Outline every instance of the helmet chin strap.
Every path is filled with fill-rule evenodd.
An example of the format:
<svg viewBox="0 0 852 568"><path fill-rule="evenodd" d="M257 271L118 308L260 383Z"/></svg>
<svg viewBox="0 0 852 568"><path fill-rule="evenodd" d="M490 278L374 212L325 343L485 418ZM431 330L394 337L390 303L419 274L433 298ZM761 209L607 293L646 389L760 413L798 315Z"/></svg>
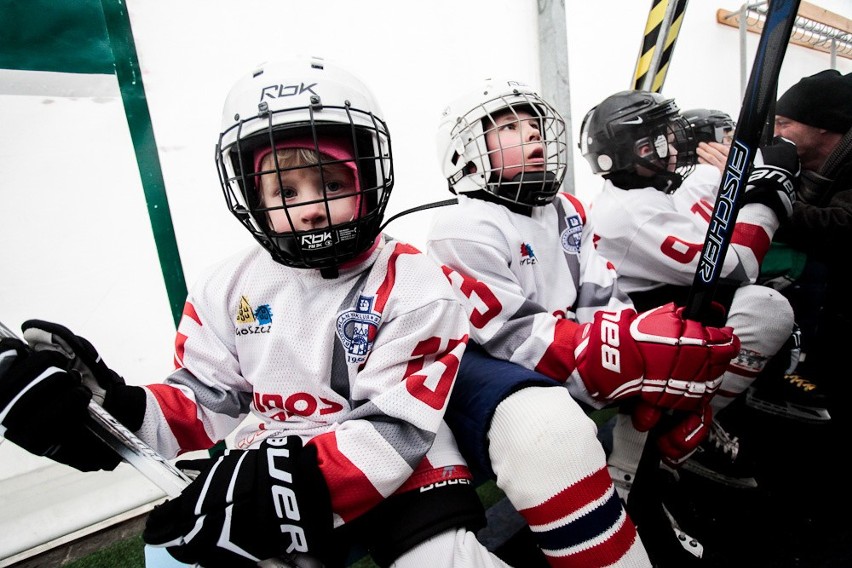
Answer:
<svg viewBox="0 0 852 568"><path fill-rule="evenodd" d="M666 193L672 193L681 185L683 178L680 174L664 170L651 177L641 176L634 171L628 172L624 171L616 172L602 176L609 180L616 186L624 190L652 187L659 191Z"/></svg>
<svg viewBox="0 0 852 568"><path fill-rule="evenodd" d="M645 186L651 186L660 191L667 193L673 192L681 185L683 178L680 174L670 171L655 160L651 160L647 158L639 158L639 164L655 173L653 177L645 177Z"/></svg>
<svg viewBox="0 0 852 568"><path fill-rule="evenodd" d="M524 201L519 204L530 206L541 206L551 202L559 189L559 181L554 173L547 171L539 172L522 172L515 175L511 180L496 184L494 194L499 197L513 201L515 196L524 196ZM503 191L503 183L508 187L510 191Z"/></svg>

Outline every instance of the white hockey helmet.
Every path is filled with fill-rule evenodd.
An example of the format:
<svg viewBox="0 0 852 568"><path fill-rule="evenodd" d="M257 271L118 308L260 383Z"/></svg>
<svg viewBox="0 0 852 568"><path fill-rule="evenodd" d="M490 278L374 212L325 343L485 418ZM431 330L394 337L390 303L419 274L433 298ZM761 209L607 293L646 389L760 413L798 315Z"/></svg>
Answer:
<svg viewBox="0 0 852 568"><path fill-rule="evenodd" d="M448 105L441 114L437 137L438 158L452 193L457 194L484 191L504 201L527 206L540 206L551 202L561 186L567 170L568 156L567 133L564 120L554 108L540 97L533 88L522 82L504 79L487 79L482 86L463 95ZM501 172L492 167L484 135L496 125L493 115L505 109L526 110L538 118L542 141L545 145L545 172L519 173L512 180L502 178ZM492 152L502 152L502 148L497 148Z"/></svg>
<svg viewBox="0 0 852 568"><path fill-rule="evenodd" d="M371 92L362 81L336 64L315 57L264 63L234 84L225 101L216 157L220 180L229 209L276 261L291 267L324 269L338 266L369 249L380 232L381 223L394 181L390 135L382 113ZM293 144L292 140L301 140L301 146L314 150L320 156L318 166L333 163L343 163L355 171L361 206L359 214L347 222L311 230L279 233L273 231L268 218L269 207L262 207L258 193L259 177L257 158L260 152ZM328 201L334 198L327 195L323 198L329 219ZM288 209L284 200L276 209ZM276 165L275 171L286 169ZM337 150L324 151L332 146Z"/></svg>

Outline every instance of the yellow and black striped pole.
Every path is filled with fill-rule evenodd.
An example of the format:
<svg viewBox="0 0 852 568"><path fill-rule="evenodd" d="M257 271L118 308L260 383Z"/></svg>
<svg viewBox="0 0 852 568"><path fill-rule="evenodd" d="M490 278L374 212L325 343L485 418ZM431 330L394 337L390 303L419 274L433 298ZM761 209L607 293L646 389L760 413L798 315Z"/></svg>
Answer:
<svg viewBox="0 0 852 568"><path fill-rule="evenodd" d="M642 45L637 61L631 88L656 92L661 91L668 69L686 8L687 0L652 0L652 4L645 27Z"/></svg>

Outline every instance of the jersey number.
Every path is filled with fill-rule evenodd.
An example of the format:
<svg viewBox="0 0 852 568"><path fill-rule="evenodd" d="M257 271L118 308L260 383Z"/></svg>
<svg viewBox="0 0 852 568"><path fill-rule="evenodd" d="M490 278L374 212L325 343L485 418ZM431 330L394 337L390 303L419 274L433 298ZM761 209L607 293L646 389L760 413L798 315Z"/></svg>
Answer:
<svg viewBox="0 0 852 568"><path fill-rule="evenodd" d="M461 274L445 266L442 266L443 271L452 285L457 287L468 299L474 300L475 295L485 307L484 312L476 307L472 309L470 316L470 321L473 326L478 329L482 329L502 310L502 306L497 298L486 284L478 280ZM461 277L461 283L457 284L456 279Z"/></svg>
<svg viewBox="0 0 852 568"><path fill-rule="evenodd" d="M406 387L410 394L431 407L437 410L443 407L458 372L459 360L452 352L463 340L451 339L446 349L441 351L441 339L433 337L419 342L411 354L418 357L409 362L406 372ZM429 376L425 374L416 374L424 368L426 357L434 355L435 363L442 363L444 368L436 384L432 387L427 384Z"/></svg>
<svg viewBox="0 0 852 568"><path fill-rule="evenodd" d="M664 241L660 247L661 252L675 261L684 264L691 264L703 248L703 243L690 243L678 238L673 235L669 235ZM710 213L713 208L706 200L701 200L692 206L691 211L701 217L709 223L710 217Z"/></svg>

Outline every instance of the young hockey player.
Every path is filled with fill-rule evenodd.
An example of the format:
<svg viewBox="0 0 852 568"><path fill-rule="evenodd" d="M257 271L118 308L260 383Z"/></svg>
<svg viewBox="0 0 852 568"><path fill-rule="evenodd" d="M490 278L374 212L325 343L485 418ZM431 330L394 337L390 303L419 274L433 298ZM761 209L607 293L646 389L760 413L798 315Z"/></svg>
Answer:
<svg viewBox="0 0 852 568"><path fill-rule="evenodd" d="M681 113L691 127L696 146L695 153L698 164L709 164L724 172L730 147L735 131L735 123L729 115L721 111L705 109L693 109Z"/></svg>
<svg viewBox="0 0 852 568"><path fill-rule="evenodd" d="M189 294L175 344L176 369L163 384L129 386L102 361L91 344L59 325L32 319L22 326L30 346L5 338L0 345L0 419L7 438L30 451L83 470L115 468L119 458L84 430L87 403L93 395L128 428L166 457L213 446L242 424L232 449L200 467L200 476L179 496L151 512L143 537L147 544L166 548L177 560L207 566L251 566L266 558L285 558L301 566L309 557L329 567L343 566L349 541L362 542L380 566L506 566L479 544L471 531L485 520L470 474L442 417L467 340L469 323L448 282L435 263L412 247L381 235L380 226L394 181L390 134L370 90L358 79L334 64L314 58L264 64L236 82L224 105L222 130L217 147L217 166L229 209L260 244L211 268Z"/></svg>
<svg viewBox="0 0 852 568"><path fill-rule="evenodd" d="M673 100L647 91L623 91L609 96L587 113L581 126L580 149L595 173L605 178L604 187L591 206L590 222L599 253L615 263L622 286L640 310L669 300L684 305L695 275L721 180L721 171L713 165L696 165L694 133ZM763 159L752 171L721 270L717 298L727 311L726 324L734 329L741 342L741 350L723 376L721 387L711 402L714 420L709 438L682 468L735 487L756 487L756 481L744 460L738 458L739 446L714 418L746 389L769 360L785 343L793 330L793 313L785 297L770 288L754 285L761 261L780 222L790 216L794 180L799 169L794 146L784 141L762 149ZM619 436L632 436L629 428L616 427L613 446L625 448L625 455L615 450L609 463L630 474L636 460L628 455L636 443L619 443Z"/></svg>
<svg viewBox="0 0 852 568"><path fill-rule="evenodd" d="M728 114L718 110L696 108L685 111L681 113L691 127L696 143L716 143L729 147L732 143L736 125L735 121Z"/></svg>
<svg viewBox="0 0 852 568"><path fill-rule="evenodd" d="M458 204L438 211L428 236L427 253L441 264L471 318L471 342L464 356L446 417L464 453L476 470L492 476L530 526L537 543L552 567L650 566L649 558L613 487L594 423L583 411L627 401L638 401L635 419L646 430L666 408L681 408L697 418L716 388L719 376L738 349L738 341L729 328L706 327L683 320L672 304L637 315L619 287L612 266L595 251L585 220L586 210L577 199L559 191L568 164L565 124L559 114L530 87L519 81L490 79L448 105L441 116L437 143L440 163L451 192L458 195ZM673 456L685 450L690 432L701 438L700 418L683 423L662 438L663 451Z"/></svg>

